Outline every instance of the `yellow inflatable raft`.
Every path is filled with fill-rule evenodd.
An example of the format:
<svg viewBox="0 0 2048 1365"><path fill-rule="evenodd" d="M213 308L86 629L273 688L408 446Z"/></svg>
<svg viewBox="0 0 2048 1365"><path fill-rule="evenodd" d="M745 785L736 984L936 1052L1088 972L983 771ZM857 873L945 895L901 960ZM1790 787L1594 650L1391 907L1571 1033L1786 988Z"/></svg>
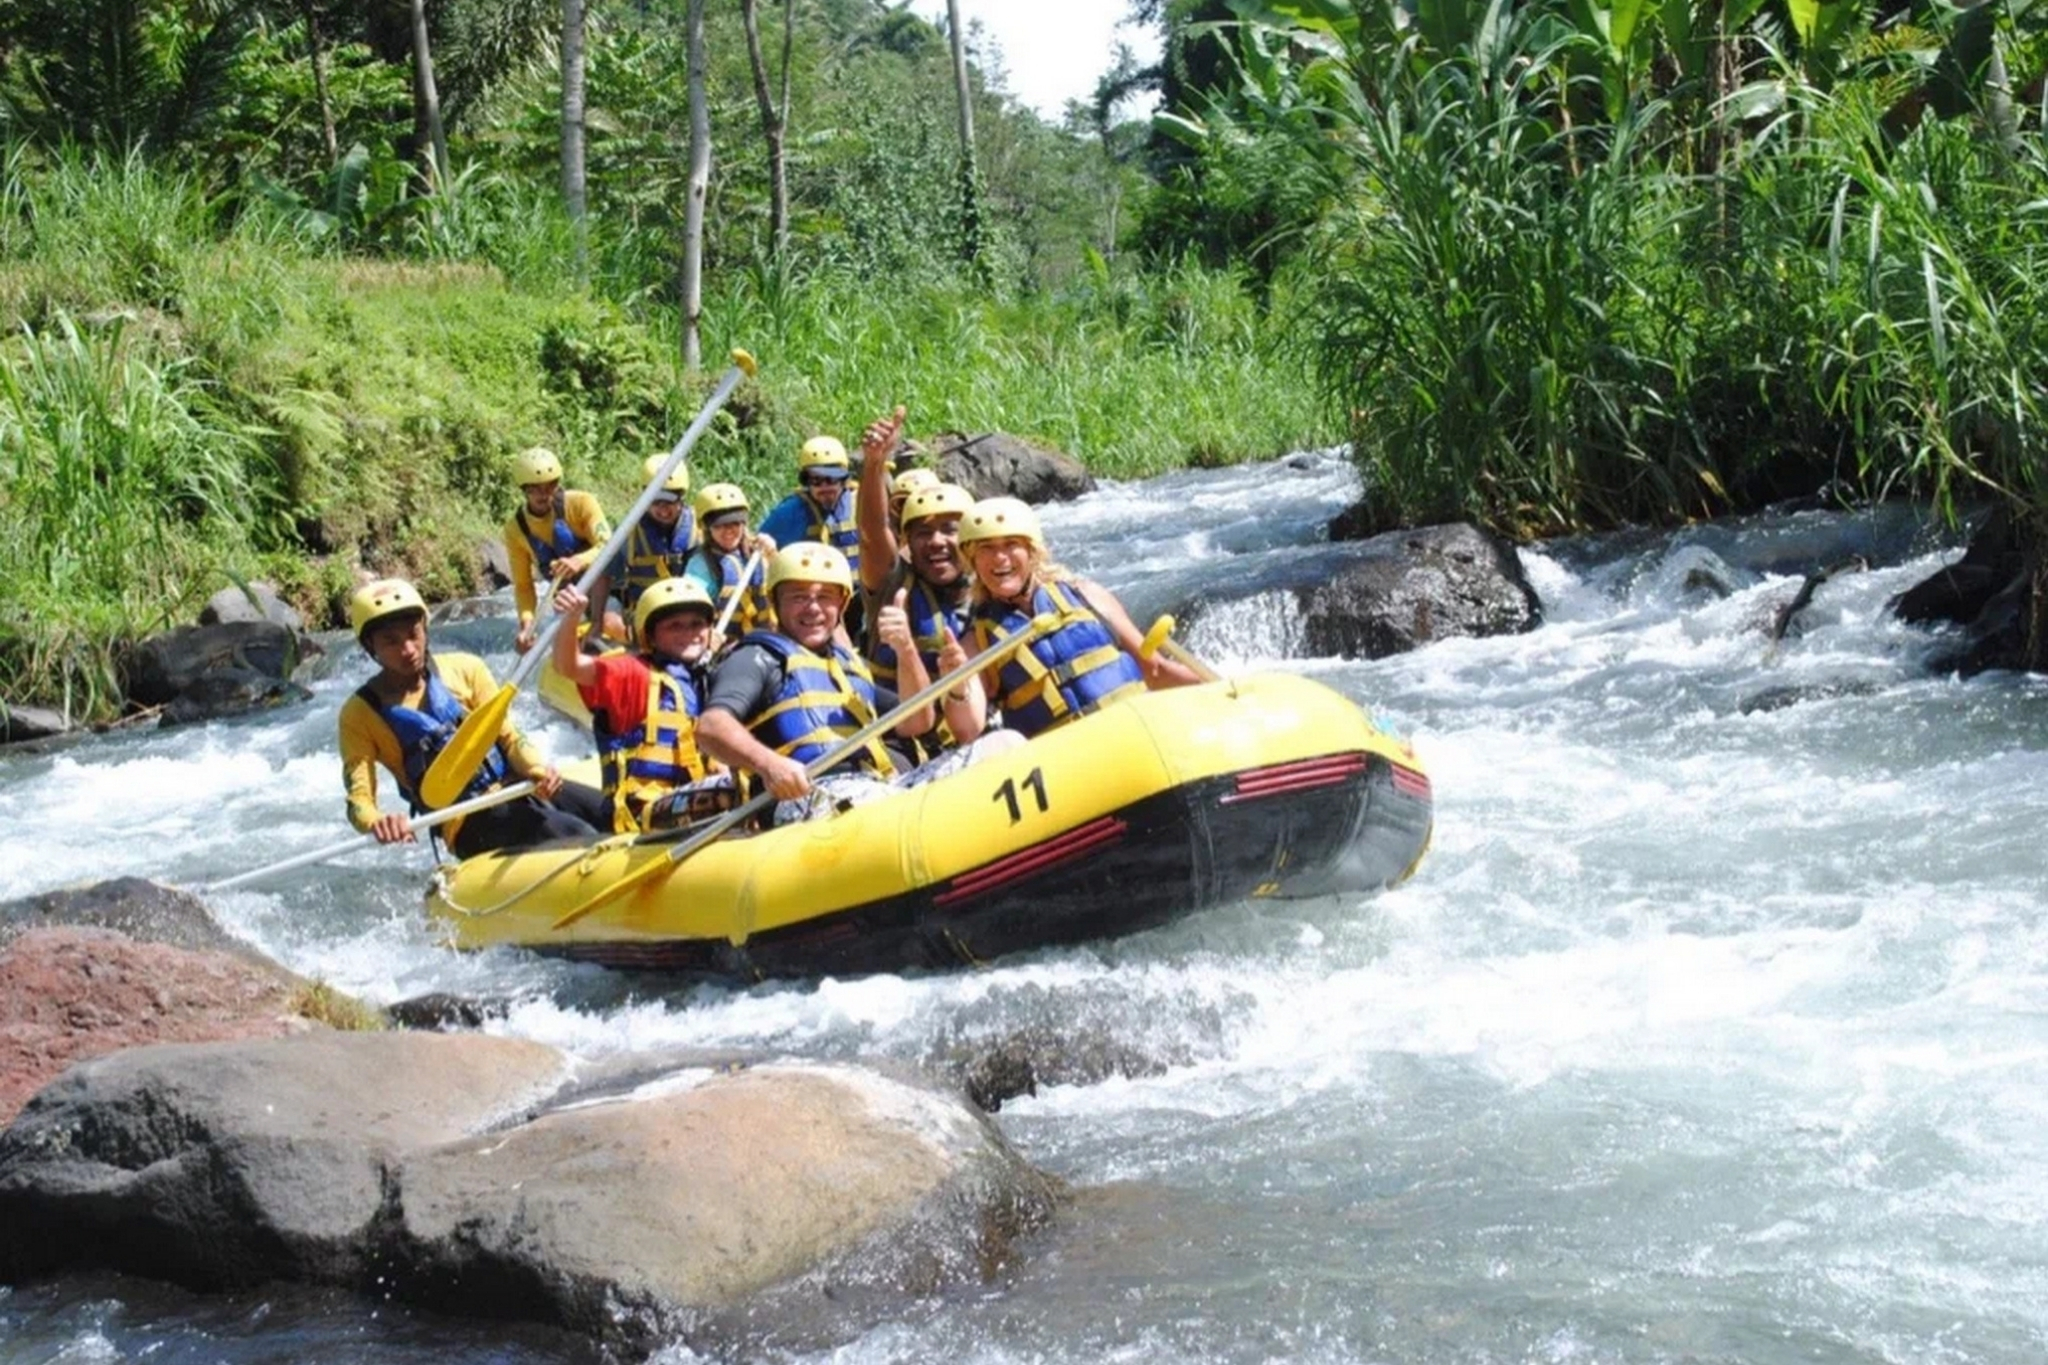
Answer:
<svg viewBox="0 0 2048 1365"><path fill-rule="evenodd" d="M461 948L513 945L610 966L676 970L742 981L953 966L1047 945L1111 937L1155 926L1197 909L1250 897L1374 891L1409 876L1429 843L1433 810L1429 783L1410 749L1380 732L1354 703L1319 683L1289 674L1265 674L1136 696L946 779L822 819L717 841L583 916L570 912L674 845L624 839L475 856L441 872L427 902Z"/></svg>

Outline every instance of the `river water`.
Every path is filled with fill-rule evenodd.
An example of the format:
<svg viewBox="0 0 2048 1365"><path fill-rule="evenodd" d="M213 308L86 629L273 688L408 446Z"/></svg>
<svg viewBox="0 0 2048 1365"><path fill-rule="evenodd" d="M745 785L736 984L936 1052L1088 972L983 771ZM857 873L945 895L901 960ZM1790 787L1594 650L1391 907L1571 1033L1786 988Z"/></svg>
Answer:
<svg viewBox="0 0 2048 1365"><path fill-rule="evenodd" d="M1547 623L1518 638L1451 642L1377 664L1305 658L1282 589L1326 576L1350 551L1315 539L1356 486L1335 456L1111 487L1045 518L1061 558L1117 587L1139 617L1213 591L1239 600L1199 615L1189 641L1227 671L1282 665L1339 687L1416 745L1438 796L1436 844L1411 883L1378 897L1228 906L1124 942L1028 956L973 973L712 991L498 953L459 958L436 945L418 910L428 854L374 850L215 900L222 921L289 966L381 1002L438 989L511 1001L499 1030L591 1055L669 1044L760 1046L808 1056L929 1059L1025 1027L1114 1040L1163 1064L1158 1073L1048 1089L1005 1105L998 1122L1024 1154L1074 1187L1065 1217L991 1284L946 1294L830 1344L765 1348L749 1357L791 1361L1150 1362L2036 1362L2048 1357L2048 682L1928 675L1932 638L1889 621L1883 603L1952 552L1952 538L1907 513L1803 514L1524 550ZM0 760L1 899L119 873L198 883L333 840L344 831L332 717L367 665L340 645L312 705L278 715ZM210 1300L128 1280L88 1278L0 1291L0 1361L539 1361L565 1358L548 1335L433 1318L343 1295L279 1291ZM1854 554L1872 567L1831 579L1780 645L1764 629L1806 569ZM511 667L502 614L436 634ZM580 737L520 702L546 747L566 758Z"/></svg>

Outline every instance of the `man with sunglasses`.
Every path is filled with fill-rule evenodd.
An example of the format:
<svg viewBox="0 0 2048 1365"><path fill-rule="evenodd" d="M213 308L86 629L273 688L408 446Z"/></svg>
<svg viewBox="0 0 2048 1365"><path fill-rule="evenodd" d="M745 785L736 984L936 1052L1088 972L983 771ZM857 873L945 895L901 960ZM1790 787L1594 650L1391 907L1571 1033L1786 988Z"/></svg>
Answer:
<svg viewBox="0 0 2048 1365"><path fill-rule="evenodd" d="M764 518L759 530L781 548L807 542L825 543L839 550L857 574L860 557L860 541L856 513L857 490L850 478L850 462L844 445L835 437L820 434L805 441L797 458L799 489L778 502Z"/></svg>

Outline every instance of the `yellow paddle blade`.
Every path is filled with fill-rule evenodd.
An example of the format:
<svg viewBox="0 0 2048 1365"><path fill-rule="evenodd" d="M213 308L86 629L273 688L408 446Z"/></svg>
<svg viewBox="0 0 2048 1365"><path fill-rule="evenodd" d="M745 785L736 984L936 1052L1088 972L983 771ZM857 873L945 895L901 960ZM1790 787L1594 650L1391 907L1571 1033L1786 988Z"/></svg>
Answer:
<svg viewBox="0 0 2048 1365"><path fill-rule="evenodd" d="M494 746L518 690L516 686L505 685L486 703L469 714L423 775L419 794L422 803L430 808L440 808L458 798Z"/></svg>
<svg viewBox="0 0 2048 1365"><path fill-rule="evenodd" d="M1143 638L1137 657L1140 662L1149 662L1154 655L1167 641L1177 624L1176 619L1172 614L1164 614L1157 618Z"/></svg>
<svg viewBox="0 0 2048 1365"><path fill-rule="evenodd" d="M733 348L730 353L730 357L736 366L742 370L745 375L752 377L756 375L758 366L755 357L749 352L740 348Z"/></svg>
<svg viewBox="0 0 2048 1365"><path fill-rule="evenodd" d="M559 930L573 923L599 908L626 894L644 882L672 871L673 864L668 857L659 857L651 860L568 910L552 923L551 930Z"/></svg>

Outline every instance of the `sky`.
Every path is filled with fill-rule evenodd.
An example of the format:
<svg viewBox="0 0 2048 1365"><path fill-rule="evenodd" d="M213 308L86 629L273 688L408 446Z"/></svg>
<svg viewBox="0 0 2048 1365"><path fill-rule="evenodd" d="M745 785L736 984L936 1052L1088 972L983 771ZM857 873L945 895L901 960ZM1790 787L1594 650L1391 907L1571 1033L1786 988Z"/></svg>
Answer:
<svg viewBox="0 0 2048 1365"><path fill-rule="evenodd" d="M1156 60L1158 48L1157 30L1117 26L1129 7L1124 0L960 0L964 24L971 32L978 19L986 36L1000 47L1007 88L1019 100L1053 122L1061 117L1067 99L1089 100L1101 75L1109 68L1114 47L1120 41L1129 45L1142 62ZM946 0L913 0L911 7L915 13L942 26L946 11Z"/></svg>

